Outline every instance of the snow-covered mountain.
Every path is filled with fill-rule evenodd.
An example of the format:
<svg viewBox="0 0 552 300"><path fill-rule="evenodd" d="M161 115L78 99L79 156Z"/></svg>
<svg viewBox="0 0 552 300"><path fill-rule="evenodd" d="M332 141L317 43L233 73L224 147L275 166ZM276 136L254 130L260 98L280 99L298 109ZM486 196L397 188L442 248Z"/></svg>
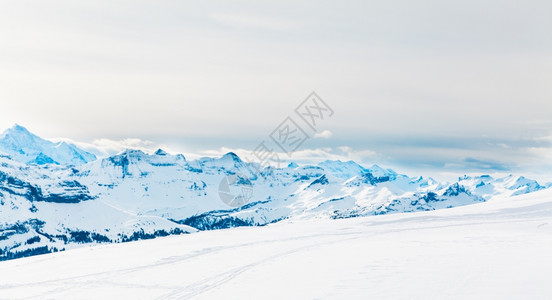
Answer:
<svg viewBox="0 0 552 300"><path fill-rule="evenodd" d="M55 143L41 138L33 134L22 126L17 124L0 134L0 152L8 155L19 161L31 164L62 164L81 165L96 160L96 156L93 154L81 149L74 145L64 142Z"/></svg>
<svg viewBox="0 0 552 300"><path fill-rule="evenodd" d="M190 162L182 155L170 155L161 149L150 155L138 150L128 150L119 154L80 165L28 164L16 160L9 156L0 156L0 259L6 259L72 248L84 243L111 243L205 230L244 226L264 225L288 219L348 218L361 216L433 210L483 202L497 196L506 197L537 191L546 188L535 181L521 177L509 176L497 179L490 176L464 177L453 183L441 183L429 178L409 177L376 165L366 168L352 161L326 161L316 165L301 166L294 164L278 169L268 167L256 172L258 165L244 162L232 152L218 158L203 158ZM247 191L247 196L239 206L229 206L222 196ZM233 189L221 191L221 187L230 177L236 179L226 186Z"/></svg>

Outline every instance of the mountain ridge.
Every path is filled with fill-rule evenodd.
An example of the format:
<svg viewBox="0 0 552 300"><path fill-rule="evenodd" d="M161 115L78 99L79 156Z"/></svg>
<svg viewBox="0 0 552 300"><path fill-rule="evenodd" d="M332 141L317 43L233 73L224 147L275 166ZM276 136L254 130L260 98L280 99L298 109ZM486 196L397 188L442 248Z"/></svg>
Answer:
<svg viewBox="0 0 552 300"><path fill-rule="evenodd" d="M7 259L79 247L84 244L113 243L176 234L241 226L260 226L285 220L326 218L337 219L374 215L434 210L479 203L499 197L507 197L534 192L551 187L521 176L508 176L497 178L488 175L459 177L454 183L439 182L431 178L411 177L376 165L366 168L353 161L325 161L315 165L300 165L292 163L282 168L265 167L255 172L257 165L245 162L235 154L230 152L218 158L206 157L189 161L182 154L172 155L161 149L152 154L137 150L128 149L120 153L83 164L29 164L5 155L0 155L0 259ZM237 206L229 206L220 195L222 182L228 183L223 194L242 198Z"/></svg>

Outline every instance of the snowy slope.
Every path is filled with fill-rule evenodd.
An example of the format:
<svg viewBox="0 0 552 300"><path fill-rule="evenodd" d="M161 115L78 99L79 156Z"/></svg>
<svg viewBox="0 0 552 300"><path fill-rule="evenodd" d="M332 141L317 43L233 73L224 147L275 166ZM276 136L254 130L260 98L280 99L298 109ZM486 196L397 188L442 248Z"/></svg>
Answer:
<svg viewBox="0 0 552 300"><path fill-rule="evenodd" d="M547 299L552 293L552 287L549 283L552 273L552 189L519 196L498 198L483 203L450 209L403 214L381 215L340 220L319 219L306 221L290 220L262 227L235 228L114 245L97 246L0 263L0 299L96 299L100 298L171 299L429 299Z"/></svg>
<svg viewBox="0 0 552 300"><path fill-rule="evenodd" d="M31 133L25 128L17 124L0 134L0 152L9 155L15 159L26 163L43 164L66 164L78 165L87 163L96 160L96 156L73 145L65 142L55 143L41 138Z"/></svg>

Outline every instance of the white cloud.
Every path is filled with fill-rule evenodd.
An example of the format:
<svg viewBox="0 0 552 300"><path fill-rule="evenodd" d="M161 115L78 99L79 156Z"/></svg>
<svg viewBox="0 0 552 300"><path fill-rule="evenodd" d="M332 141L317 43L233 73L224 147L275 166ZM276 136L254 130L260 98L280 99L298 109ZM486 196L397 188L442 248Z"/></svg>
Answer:
<svg viewBox="0 0 552 300"><path fill-rule="evenodd" d="M247 28L260 29L281 31L288 30L294 30L299 27L297 23L287 20L279 18L274 18L266 16L256 16L239 14L219 13L214 13L210 15L211 19L223 24L232 26L236 27Z"/></svg>
<svg viewBox="0 0 552 300"><path fill-rule="evenodd" d="M347 159L357 161L357 162L362 161L369 158L372 159L374 158L378 155L375 151L367 149L361 150L355 150L350 147L346 146L340 146L342 147L338 147L338 148L341 152Z"/></svg>
<svg viewBox="0 0 552 300"><path fill-rule="evenodd" d="M333 134L358 148L371 148L397 162L417 166L420 158L429 157L437 165L467 157L481 157L442 148L426 150L416 155L403 149L417 148L428 137L448 136L452 132L461 137L489 137L518 136L528 139L552 128L550 117L552 87L547 80L551 70L550 42L545 33L551 2L529 0L523 6L529 13L520 13L520 7L511 1L484 15L467 3L433 5L428 2L409 6L409 1L398 1L410 7L408 13L396 8L398 3L358 1L345 6L338 1L319 5L315 2L274 1L253 4L240 3L229 6L223 1L167 2L163 5L147 2L133 3L131 16L124 5L114 6L108 1L97 1L91 11L90 4L38 3L30 7L18 1L0 12L0 21L11 30L3 31L3 42L11 47L0 48L0 81L11 83L1 88L0 128L15 122L32 125L41 137L66 136L87 141L102 137L113 138L131 136L182 141L181 149L203 149L224 146L241 147L232 141L223 143L229 136L238 135L241 140L254 139L269 132L314 88L337 113L331 118ZM517 144L506 141L485 155L518 161L526 158L516 152ZM123 141L99 144L104 151L116 151L134 144ZM394 144L379 144L373 141L384 136ZM108 16L98 24L96 9ZM327 144L334 147L341 145L332 136ZM479 144L463 143L462 148L476 148ZM201 137L194 143L187 137ZM204 144L206 137L214 143ZM328 138L323 132L317 138Z"/></svg>
<svg viewBox="0 0 552 300"><path fill-rule="evenodd" d="M78 142L70 139L60 138L52 139L54 141L64 141L75 145L85 150L93 153L101 157L113 155L121 152L127 149L141 150L147 153L153 153L156 149L162 148L169 152L165 147L151 141L137 138L128 138L120 140L115 140L104 138L94 140L91 142Z"/></svg>
<svg viewBox="0 0 552 300"><path fill-rule="evenodd" d="M548 162L552 161L552 148L548 147L529 147L527 150L529 153L535 155L541 164L544 162ZM551 163L546 163L549 164Z"/></svg>
<svg viewBox="0 0 552 300"><path fill-rule="evenodd" d="M327 139L333 136L333 134L332 132L328 130L325 130L319 133L316 133L314 136L314 138L323 138Z"/></svg>
<svg viewBox="0 0 552 300"><path fill-rule="evenodd" d="M291 161L303 164L315 164L327 160L338 160L345 161L352 160L358 163L362 163L368 159L373 160L377 155L377 153L371 150L356 150L344 145L343 147L334 148L328 147L323 148L303 149L293 152L291 158L287 153L275 151L272 152L279 158L280 162L279 166L282 167ZM197 158L204 156L213 157L219 157L229 152L233 152L246 161L259 162L251 150L240 148L232 148L222 147L218 149L206 150L201 151L196 154L185 154L186 157ZM275 158L271 164L274 165Z"/></svg>
<svg viewBox="0 0 552 300"><path fill-rule="evenodd" d="M540 142L552 142L552 134L545 136L543 136L535 138L535 141Z"/></svg>

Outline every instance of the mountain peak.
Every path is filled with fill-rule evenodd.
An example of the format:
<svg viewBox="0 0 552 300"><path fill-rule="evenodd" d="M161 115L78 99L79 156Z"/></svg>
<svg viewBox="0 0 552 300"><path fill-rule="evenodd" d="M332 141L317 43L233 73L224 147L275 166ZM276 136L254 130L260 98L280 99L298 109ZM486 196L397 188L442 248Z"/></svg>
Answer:
<svg viewBox="0 0 552 300"><path fill-rule="evenodd" d="M168 153L162 149L160 148L157 150L156 150L154 154L157 155L162 156L166 156Z"/></svg>
<svg viewBox="0 0 552 300"><path fill-rule="evenodd" d="M0 151L7 154L14 159L26 163L36 163L41 164L50 163L76 165L87 163L96 159L95 155L79 148L75 145L63 142L61 143L55 143L51 141L43 139L32 133L24 127L18 124L14 124L13 126L5 130L0 136Z"/></svg>
<svg viewBox="0 0 552 300"><path fill-rule="evenodd" d="M0 136L3 137L10 136L14 136L23 137L21 136L30 137L36 137L36 135L32 134L28 129L16 123L11 127L5 130Z"/></svg>
<svg viewBox="0 0 552 300"><path fill-rule="evenodd" d="M10 129L17 131L24 131L28 132L28 130L24 127L20 125L17 123L15 123Z"/></svg>
<svg viewBox="0 0 552 300"><path fill-rule="evenodd" d="M134 149L128 148L116 155L114 156L123 156L140 157L144 157L148 156L145 152L139 149Z"/></svg>
<svg viewBox="0 0 552 300"><path fill-rule="evenodd" d="M355 176L358 176L366 172L365 168L353 161L348 161L344 162L340 160L327 160L317 165L330 172L335 176L346 178L351 178Z"/></svg>
<svg viewBox="0 0 552 300"><path fill-rule="evenodd" d="M233 152L229 152L225 154L220 158L223 159L230 159L234 161L235 162L242 162L238 155Z"/></svg>

